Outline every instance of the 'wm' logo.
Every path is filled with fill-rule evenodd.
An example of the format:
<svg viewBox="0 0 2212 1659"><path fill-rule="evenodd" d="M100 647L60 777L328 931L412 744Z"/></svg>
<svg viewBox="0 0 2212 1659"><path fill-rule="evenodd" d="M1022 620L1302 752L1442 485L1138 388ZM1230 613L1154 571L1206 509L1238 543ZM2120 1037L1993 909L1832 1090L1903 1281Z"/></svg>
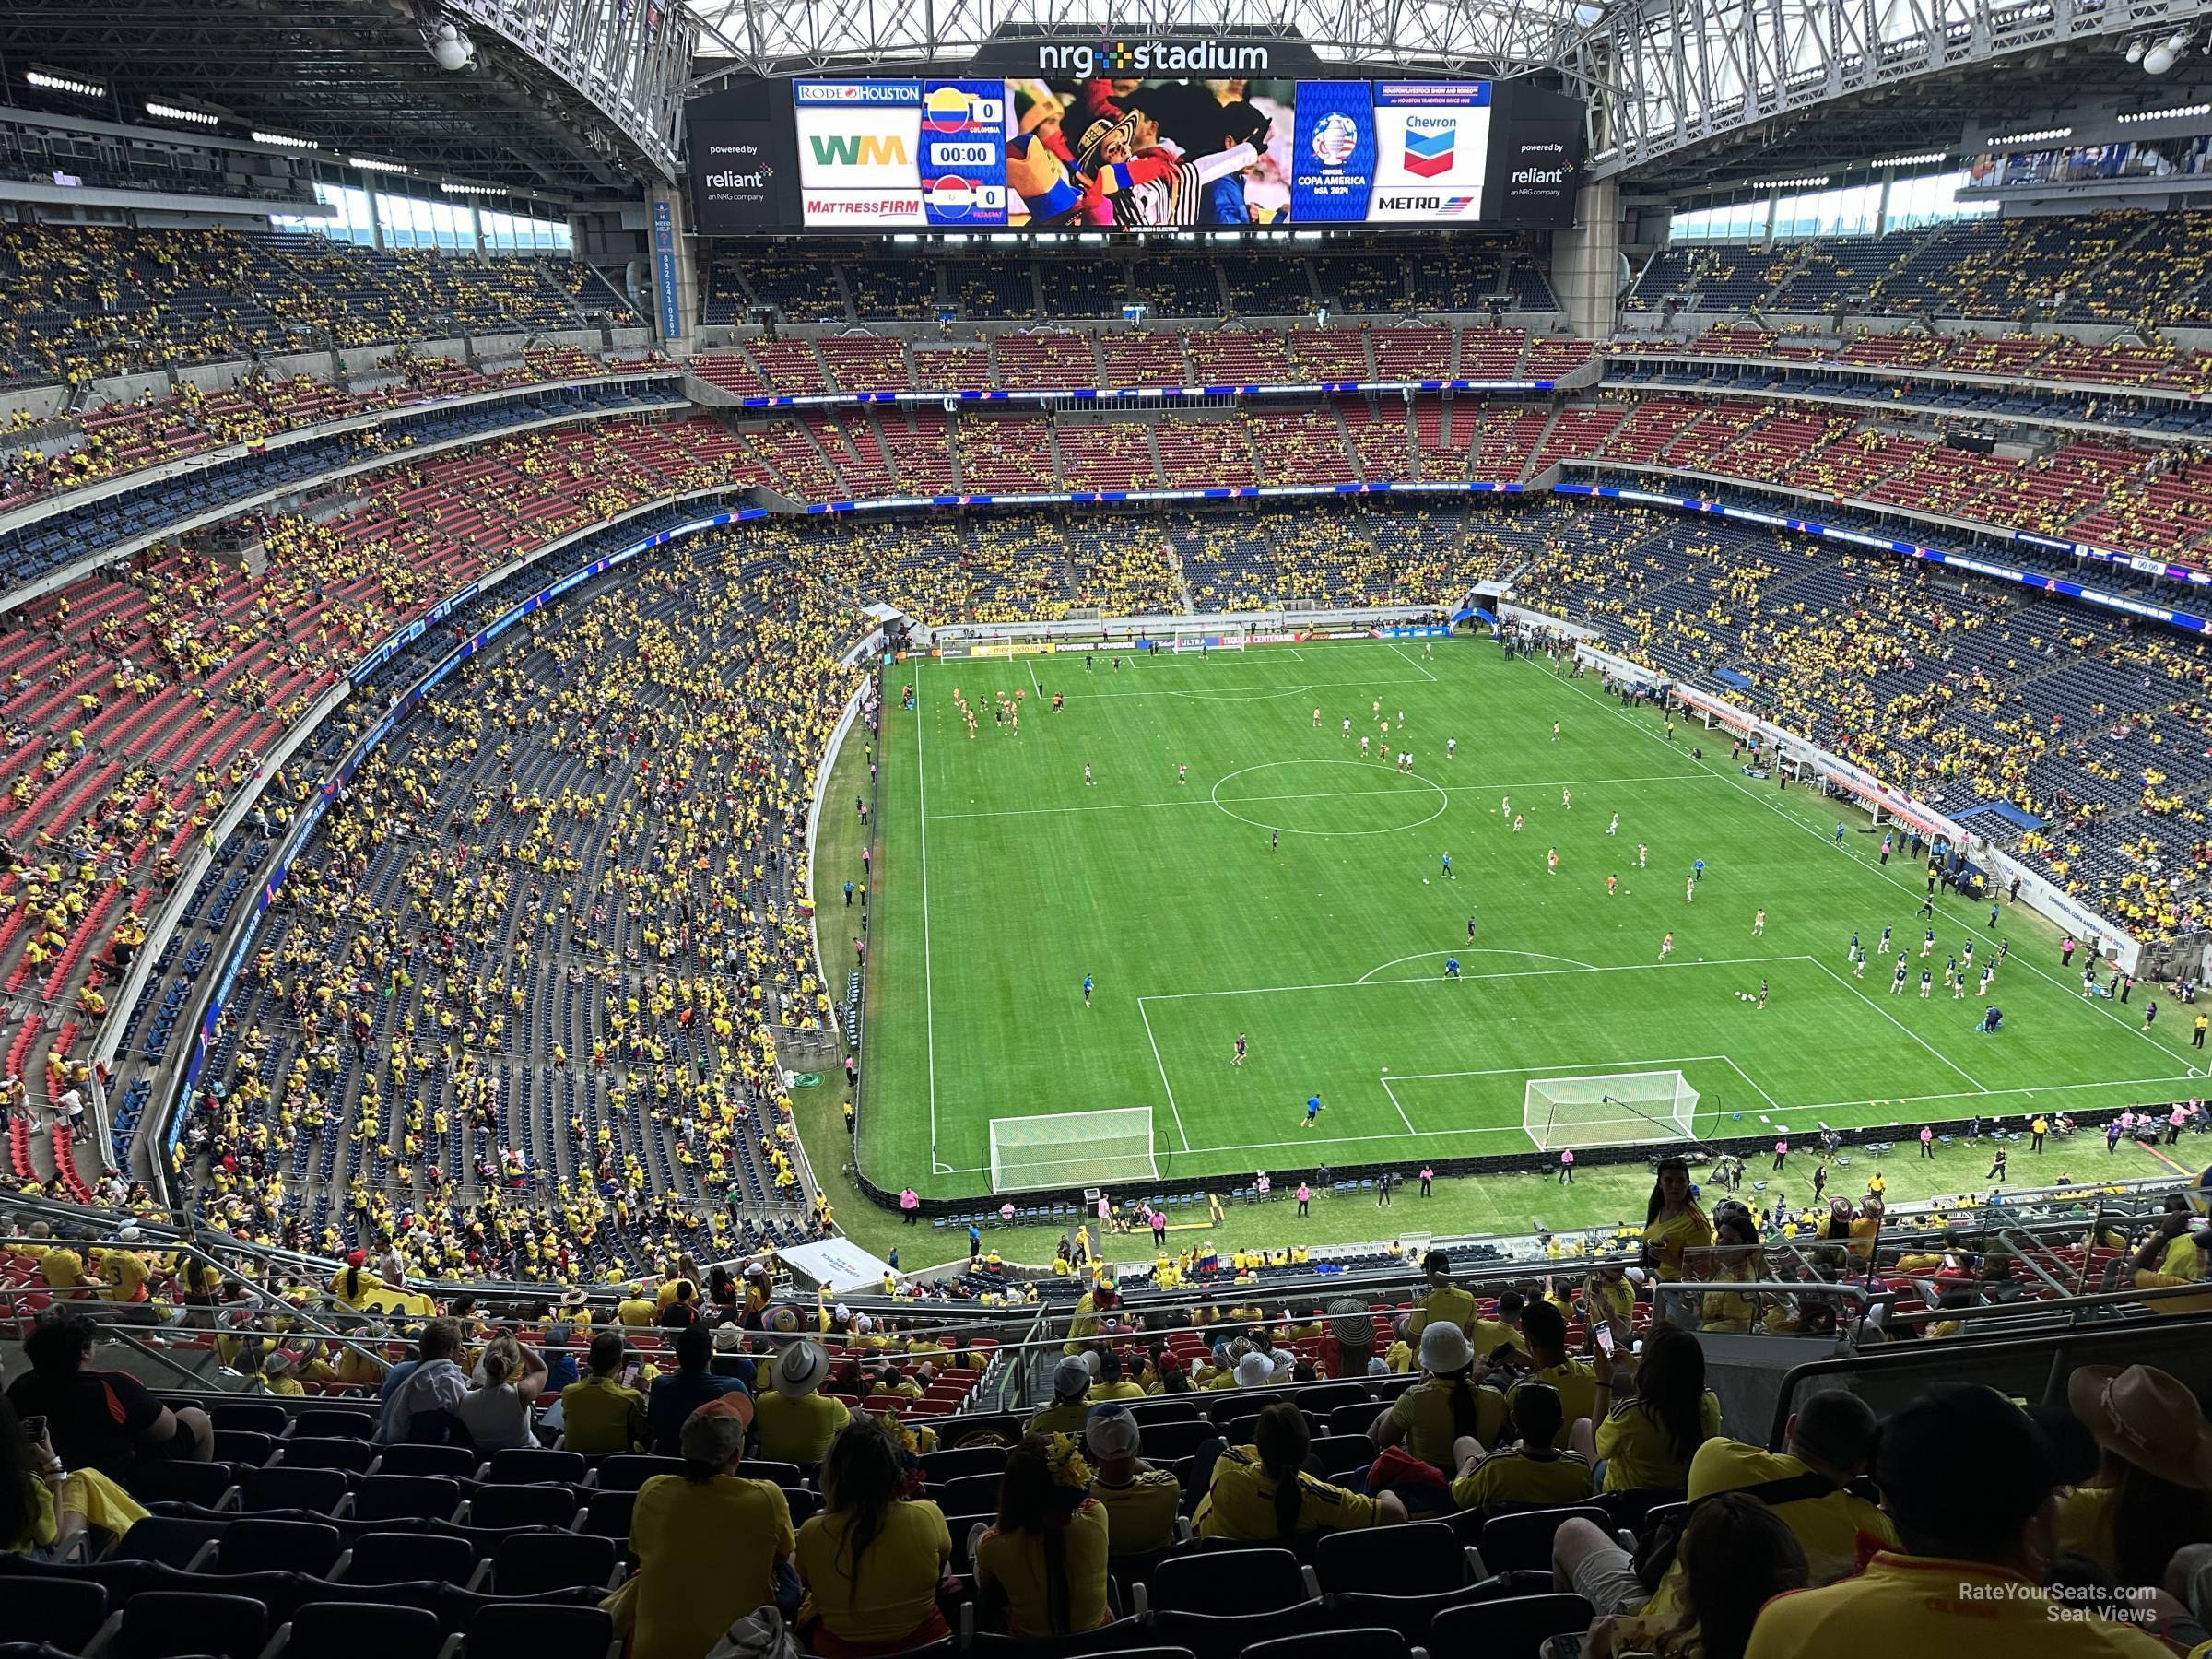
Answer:
<svg viewBox="0 0 2212 1659"><path fill-rule="evenodd" d="M901 137L846 134L842 135L808 135L816 164L827 167L885 166L905 166L909 160L906 146Z"/></svg>

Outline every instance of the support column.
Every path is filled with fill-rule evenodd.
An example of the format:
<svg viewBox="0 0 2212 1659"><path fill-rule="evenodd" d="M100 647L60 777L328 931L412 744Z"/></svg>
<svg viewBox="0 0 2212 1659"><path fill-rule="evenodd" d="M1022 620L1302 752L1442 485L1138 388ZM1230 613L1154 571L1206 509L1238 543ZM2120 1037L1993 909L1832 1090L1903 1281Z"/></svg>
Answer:
<svg viewBox="0 0 2212 1659"><path fill-rule="evenodd" d="M475 256L480 260L484 255L484 242L481 209L472 202L468 208L472 249Z"/></svg>
<svg viewBox="0 0 2212 1659"><path fill-rule="evenodd" d="M363 170L359 175L367 205L372 248L379 252L385 251L385 241L382 222L377 201L377 174Z"/></svg>
<svg viewBox="0 0 2212 1659"><path fill-rule="evenodd" d="M675 354L684 351L696 328L698 285L692 242L688 233L688 205L681 189L655 186L648 194L648 253L655 300L653 313L664 347Z"/></svg>
<svg viewBox="0 0 2212 1659"><path fill-rule="evenodd" d="M1599 342L1608 337L1616 326L1620 254L1620 212L1618 185L1608 180L1586 184L1577 193L1575 227L1555 232L1552 243L1553 284L1576 335Z"/></svg>

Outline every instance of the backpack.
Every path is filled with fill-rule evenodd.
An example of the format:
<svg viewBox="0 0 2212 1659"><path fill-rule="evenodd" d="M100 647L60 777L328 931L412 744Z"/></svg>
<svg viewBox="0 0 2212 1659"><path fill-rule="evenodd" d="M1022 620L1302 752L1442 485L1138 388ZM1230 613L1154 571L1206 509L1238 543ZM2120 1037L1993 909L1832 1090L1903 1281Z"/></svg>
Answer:
<svg viewBox="0 0 2212 1659"><path fill-rule="evenodd" d="M706 1659L804 1659L804 1651L791 1627L775 1606L770 1603L735 1621L709 1653Z"/></svg>
<svg viewBox="0 0 2212 1659"><path fill-rule="evenodd" d="M1728 1489L1728 1493L1710 1493L1688 1503L1682 1512L1660 1521L1639 1540L1632 1560L1632 1569L1645 1590L1654 1594L1677 1559L1681 1536L1699 1508L1714 1498L1731 1494L1755 1498L1773 1508L1793 1501L1815 1499L1852 1488L1841 1487L1827 1477L1808 1470L1806 1474Z"/></svg>

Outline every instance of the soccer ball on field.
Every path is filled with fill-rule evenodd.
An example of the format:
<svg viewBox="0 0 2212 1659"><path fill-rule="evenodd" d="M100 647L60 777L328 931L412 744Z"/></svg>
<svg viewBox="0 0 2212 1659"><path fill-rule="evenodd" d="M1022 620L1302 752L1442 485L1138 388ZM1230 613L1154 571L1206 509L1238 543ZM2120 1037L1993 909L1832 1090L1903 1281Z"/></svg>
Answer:
<svg viewBox="0 0 2212 1659"><path fill-rule="evenodd" d="M1430 885L1430 878L1427 877L1422 878L1423 885Z"/></svg>

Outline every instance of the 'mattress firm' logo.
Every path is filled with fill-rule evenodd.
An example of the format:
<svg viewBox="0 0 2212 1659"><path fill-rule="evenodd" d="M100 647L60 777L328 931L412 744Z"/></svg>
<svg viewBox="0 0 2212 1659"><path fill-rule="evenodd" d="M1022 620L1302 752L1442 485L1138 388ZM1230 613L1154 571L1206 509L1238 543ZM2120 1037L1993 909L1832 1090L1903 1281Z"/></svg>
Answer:
<svg viewBox="0 0 2212 1659"><path fill-rule="evenodd" d="M1250 76L1265 74L1272 65L1268 47L1207 40L1179 41L1151 40L1110 41L1079 45L1040 43L1036 49L1038 71L1042 74L1065 73L1080 77L1148 76Z"/></svg>

